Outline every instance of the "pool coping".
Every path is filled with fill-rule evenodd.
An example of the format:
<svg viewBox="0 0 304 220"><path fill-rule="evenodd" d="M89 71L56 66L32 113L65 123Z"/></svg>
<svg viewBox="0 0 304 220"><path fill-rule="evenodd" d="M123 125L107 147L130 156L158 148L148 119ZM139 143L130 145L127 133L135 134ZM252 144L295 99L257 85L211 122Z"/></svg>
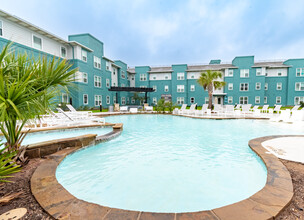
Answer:
<svg viewBox="0 0 304 220"><path fill-rule="evenodd" d="M259 191L250 197L239 202L215 209L205 211L182 213L160 213L133 211L113 208L103 206L78 199L69 193L56 179L56 168L65 157L81 148L79 147L67 148L50 155L35 171L31 179L31 191L34 196L43 209L56 219L101 219L106 220L113 219L117 220L124 219L134 220L169 219L175 220L198 219L231 220L240 219L272 219L280 213L290 202L293 196L293 187L291 178L289 173L285 166L280 162L278 158L268 152L261 144L264 141L280 137L297 137L301 135L278 135L276 136L269 136L253 139L249 141L249 146L263 161L267 168L267 181L265 186Z"/></svg>
<svg viewBox="0 0 304 220"><path fill-rule="evenodd" d="M96 127L100 127L101 129L105 127L112 127L113 130L103 135L92 134L88 134L72 137L64 138L60 138L36 143L32 144L26 145L26 149L25 156L29 158L38 158L47 156L68 147L83 147L92 145L109 140L118 136L123 128L123 124L114 124L109 123L105 124L96 124L82 125L68 126L45 128L40 128L33 131L29 133L49 131L57 130L74 129L89 128Z"/></svg>

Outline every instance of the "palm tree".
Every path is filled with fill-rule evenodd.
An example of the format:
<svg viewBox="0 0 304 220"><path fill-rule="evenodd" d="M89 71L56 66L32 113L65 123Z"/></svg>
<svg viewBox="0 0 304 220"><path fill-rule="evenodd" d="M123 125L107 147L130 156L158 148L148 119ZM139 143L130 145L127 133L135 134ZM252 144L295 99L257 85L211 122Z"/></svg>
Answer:
<svg viewBox="0 0 304 220"><path fill-rule="evenodd" d="M221 88L225 86L226 82L222 81L217 81L217 79L222 77L222 73L219 71L206 70L205 72L201 72L200 78L196 81L202 86L203 86L204 90L208 90L209 100L208 108L211 109L212 109L212 101L213 89L217 89Z"/></svg>
<svg viewBox="0 0 304 220"><path fill-rule="evenodd" d="M6 146L10 151L15 150L19 150L22 141L25 135L21 131L26 123L30 120L39 117L39 115L44 114L49 110L56 101L56 98L63 89L67 90L73 80L73 77L77 69L71 70L71 64L68 64L66 60L52 59L47 59L47 57L43 57L38 59L31 58L25 54L17 54L12 50L10 48L11 44L7 44L0 53L0 129L6 140Z"/></svg>

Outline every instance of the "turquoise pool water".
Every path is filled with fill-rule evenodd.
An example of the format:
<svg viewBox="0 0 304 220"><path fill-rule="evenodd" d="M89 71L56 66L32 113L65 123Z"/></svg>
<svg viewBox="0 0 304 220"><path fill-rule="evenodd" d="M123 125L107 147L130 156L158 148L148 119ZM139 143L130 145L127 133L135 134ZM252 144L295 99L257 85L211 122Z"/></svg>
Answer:
<svg viewBox="0 0 304 220"><path fill-rule="evenodd" d="M269 135L286 134L303 134L304 128L282 123L272 123L268 121L250 120L204 120L162 115L126 115L106 118L106 122L124 122L124 131L118 138L76 152L68 156L57 168L56 175L59 182L71 193L78 198L84 200L106 206L130 210L157 212L188 212L212 209L240 201L249 197L264 187L266 181L267 171L261 159L248 148L248 141L253 138Z"/></svg>
<svg viewBox="0 0 304 220"><path fill-rule="evenodd" d="M87 128L67 129L55 130L31 133L27 134L25 138L22 143L22 145L26 145L40 142L52 140L57 139L74 137L89 134L93 134L102 135L108 133L112 131L112 127L95 127L91 128Z"/></svg>

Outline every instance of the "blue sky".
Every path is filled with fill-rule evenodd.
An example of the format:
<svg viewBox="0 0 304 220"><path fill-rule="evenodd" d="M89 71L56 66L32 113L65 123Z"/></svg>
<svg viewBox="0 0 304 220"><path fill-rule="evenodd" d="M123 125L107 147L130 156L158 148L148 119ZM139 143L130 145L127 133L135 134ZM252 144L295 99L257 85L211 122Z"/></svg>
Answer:
<svg viewBox="0 0 304 220"><path fill-rule="evenodd" d="M188 0L56 0L1 0L0 8L51 32L56 35L66 39L69 34L90 33L105 43L105 56L114 59L119 59L131 66L140 65L161 65L207 63L211 59L219 59L230 62L235 56L254 55L256 60L268 60L304 57L304 0Z"/></svg>

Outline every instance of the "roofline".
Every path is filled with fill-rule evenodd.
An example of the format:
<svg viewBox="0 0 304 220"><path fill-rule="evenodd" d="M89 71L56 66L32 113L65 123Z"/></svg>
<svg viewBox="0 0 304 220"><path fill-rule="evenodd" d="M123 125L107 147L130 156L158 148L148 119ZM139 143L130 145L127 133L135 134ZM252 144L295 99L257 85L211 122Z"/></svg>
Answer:
<svg viewBox="0 0 304 220"><path fill-rule="evenodd" d="M89 51L89 52L93 52L95 51L87 47L76 41L69 41L68 43L71 45L76 45L81 47Z"/></svg>
<svg viewBox="0 0 304 220"><path fill-rule="evenodd" d="M114 61L104 56L102 58L106 60L110 61L114 63Z"/></svg>
<svg viewBox="0 0 304 220"><path fill-rule="evenodd" d="M88 35L99 42L103 45L104 45L104 43L89 33L84 33L80 34L76 34L68 35L68 37L73 36L83 36Z"/></svg>
<svg viewBox="0 0 304 220"><path fill-rule="evenodd" d="M56 35L49 32L27 21L20 18L5 11L1 9L0 8L0 13L4 14L4 17L2 14L2 17L18 24L22 26L27 28L31 27L35 29L37 29L38 33L52 39L56 41L58 41L65 44L69 44L69 42L60 37L56 36ZM17 21L14 21L10 20L9 18L12 18ZM31 30L34 31L36 30ZM27 25L24 25L25 24Z"/></svg>

